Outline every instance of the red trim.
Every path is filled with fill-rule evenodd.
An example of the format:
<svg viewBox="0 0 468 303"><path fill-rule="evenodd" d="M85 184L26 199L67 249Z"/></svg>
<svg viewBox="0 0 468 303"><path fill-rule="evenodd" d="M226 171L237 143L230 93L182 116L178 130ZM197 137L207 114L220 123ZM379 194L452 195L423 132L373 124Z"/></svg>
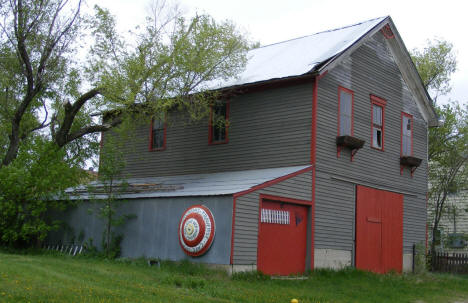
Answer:
<svg viewBox="0 0 468 303"><path fill-rule="evenodd" d="M355 135L354 134L354 92L351 90L341 86L338 86L338 118L337 136L340 136L340 110L341 100L341 96L340 92L343 91L351 95L351 136Z"/></svg>
<svg viewBox="0 0 468 303"><path fill-rule="evenodd" d="M340 113L341 99L341 91L343 91L351 95L351 134L349 135L353 136L354 134L354 92L351 90L341 86L338 86L338 98L337 123L337 136L340 136L340 125L341 121L340 117L341 111ZM337 157L341 156L340 155L341 148L337 146Z"/></svg>
<svg viewBox="0 0 468 303"><path fill-rule="evenodd" d="M311 133L311 154L312 174L312 189L311 198L312 202L311 209L311 260L310 268L313 270L314 268L315 246L315 201L316 177L316 172L315 168L316 162L316 149L317 127L317 117L318 95L318 81L327 74L328 71L326 71L314 79L313 88L312 122Z"/></svg>
<svg viewBox="0 0 468 303"><path fill-rule="evenodd" d="M262 205L263 200L267 200L283 202L302 205L310 206L311 216L311 240L310 252L311 256L310 264L310 268L314 270L314 251L315 247L314 243L315 221L315 203L312 201L308 201L289 198L278 196L274 196L270 195L260 194L260 202L259 219L260 221L260 212ZM313 188L315 183L315 168L312 172ZM261 224L259 220L259 227L258 235L260 235L260 228ZM258 250L257 252L257 261L258 259ZM314 199L314 195L313 193L312 199Z"/></svg>
<svg viewBox="0 0 468 303"><path fill-rule="evenodd" d="M257 190L265 188L280 182L296 176L306 172L311 171L313 170L313 166L310 166L300 170L281 177L271 180L251 188L250 189L235 193L233 196L235 198L242 196Z"/></svg>
<svg viewBox="0 0 468 303"><path fill-rule="evenodd" d="M208 143L209 145L212 144L212 135L213 131L212 129L213 113L213 106L210 106L210 111L209 122L208 139Z"/></svg>
<svg viewBox="0 0 468 303"><path fill-rule="evenodd" d="M316 177L316 172L315 167L314 165L312 172L312 191L311 218L311 263L310 267L312 271L314 268L315 246L315 197Z"/></svg>
<svg viewBox="0 0 468 303"><path fill-rule="evenodd" d="M388 102L384 99L377 96L371 94L370 96L371 100L372 101L378 105L383 106L381 107L385 107L387 103Z"/></svg>
<svg viewBox="0 0 468 303"><path fill-rule="evenodd" d="M405 117L405 116L410 119L411 123L411 149L410 156L413 156L413 128L414 130L413 121L413 116L410 114L403 112L401 114L401 128L400 139L401 137L400 144L401 142L400 151L400 156L403 156L403 117Z"/></svg>
<svg viewBox="0 0 468 303"><path fill-rule="evenodd" d="M264 199L266 200L283 202L287 203L303 205L308 205L309 207L312 203L312 201L301 200L297 199L290 198L279 196L270 195L266 194L260 194L260 199Z"/></svg>
<svg viewBox="0 0 468 303"><path fill-rule="evenodd" d="M371 102L371 145L370 143L371 148L376 150L383 151L384 151L385 126L385 112L386 100L371 94L370 96ZM373 105L381 107L382 111L382 123L381 128L382 132L381 136L382 136L381 148L376 147L374 146L373 137L373 130L374 126L373 119Z"/></svg>
<svg viewBox="0 0 468 303"><path fill-rule="evenodd" d="M258 223L257 244L260 243L261 227L262 227L261 220L261 212L263 205L264 200L268 200L270 201L287 203L292 204L297 204L307 206L314 207L312 201L308 201L295 199L277 196L261 194L259 196ZM311 249L311 269L313 269L314 263L313 256L314 258L314 244L312 236ZM259 250L257 246L257 265L258 267L259 254ZM311 231L313 236L313 231L314 231L313 227ZM314 225L312 221L310 226ZM307 270L304 268L304 272ZM313 220L313 218L310 219ZM305 259L304 262L305 264Z"/></svg>
<svg viewBox="0 0 468 303"><path fill-rule="evenodd" d="M234 242L235 228L235 222L236 208L237 198L244 195L252 192L275 184L303 173L314 170L313 166L308 167L300 170L290 174L274 179L259 185L255 186L250 189L233 194L233 207L232 222L231 241L230 264L233 264ZM307 201L284 198L285 199L293 200L303 202L301 203L307 202L308 205L311 205L312 209L314 209L314 205ZM312 227L312 238L313 236L313 229ZM312 212L312 220L314 218ZM313 247L313 241L311 246ZM312 226L313 228L313 223ZM313 248L312 250L313 253Z"/></svg>
<svg viewBox="0 0 468 303"><path fill-rule="evenodd" d="M162 151L166 149L166 145L167 129L167 124L165 120L164 125L163 134L164 132L163 141L163 146L159 148L153 148L153 128L154 118L151 119L151 120L149 140L149 150L150 152L155 151Z"/></svg>
<svg viewBox="0 0 468 303"><path fill-rule="evenodd" d="M311 210L311 261L310 267L313 271L314 267L314 259L315 253L314 249L315 245L315 204L316 172L315 168L316 160L317 124L317 117L318 95L318 81L328 73L326 71L320 75L315 77L313 85L312 115L311 138L311 154L312 174L312 188L311 199L312 201Z"/></svg>
<svg viewBox="0 0 468 303"><path fill-rule="evenodd" d="M393 32L392 29L391 29L389 24L387 24L383 27L382 27L381 31L385 38L387 39L391 39L395 37Z"/></svg>
<svg viewBox="0 0 468 303"><path fill-rule="evenodd" d="M226 102L226 117L225 136L225 140L221 141L213 141L213 127L212 123L213 119L213 106L210 106L209 130L208 143L209 145L226 144L230 141L228 136L229 130L229 123L230 103L228 99Z"/></svg>
<svg viewBox="0 0 468 303"><path fill-rule="evenodd" d="M409 118L411 127L411 140L410 138L411 144L411 148L410 155L408 156L413 156L413 128L414 130L413 123L413 116L410 114L403 112L401 112L401 122L400 141L400 157L404 156L403 155L403 126L404 128L403 121L404 119L402 118L406 117ZM400 175L403 175L403 173L405 166L401 165L400 166ZM411 171L411 177L413 177L413 175L414 171L412 169ZM409 155L404 155L407 156Z"/></svg>

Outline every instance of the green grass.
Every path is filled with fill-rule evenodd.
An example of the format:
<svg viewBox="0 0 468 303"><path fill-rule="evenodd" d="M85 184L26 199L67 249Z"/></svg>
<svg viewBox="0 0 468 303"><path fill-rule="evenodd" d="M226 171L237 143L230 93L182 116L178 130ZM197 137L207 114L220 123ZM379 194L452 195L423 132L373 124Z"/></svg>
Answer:
<svg viewBox="0 0 468 303"><path fill-rule="evenodd" d="M433 274L417 275L377 275L349 269L337 272L323 270L312 273L307 280L272 280L265 276L253 273L236 275L229 277L226 273L187 263L177 264L163 262L160 268L147 266L145 260L123 261L111 261L93 258L40 254L23 255L0 252L0 302L286 302L296 297L300 302L419 302L462 302L468 298L468 277Z"/></svg>

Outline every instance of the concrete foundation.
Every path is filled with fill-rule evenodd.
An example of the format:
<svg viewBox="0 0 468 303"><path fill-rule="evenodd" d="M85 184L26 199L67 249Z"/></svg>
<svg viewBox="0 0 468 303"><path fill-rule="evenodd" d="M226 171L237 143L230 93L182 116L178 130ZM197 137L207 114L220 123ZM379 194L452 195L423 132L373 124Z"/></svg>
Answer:
<svg viewBox="0 0 468 303"><path fill-rule="evenodd" d="M403 272L412 272L413 261L413 257L412 254L403 254Z"/></svg>
<svg viewBox="0 0 468 303"><path fill-rule="evenodd" d="M315 249L314 254L315 252L314 259L314 266L316 269L320 268L341 269L352 265L352 255L351 251L344 250L326 249Z"/></svg>
<svg viewBox="0 0 468 303"><path fill-rule="evenodd" d="M213 264L206 264L207 266L211 268L222 269L228 272L229 275L232 275L233 273L244 272L255 271L258 269L257 268L256 264L248 265L233 265Z"/></svg>

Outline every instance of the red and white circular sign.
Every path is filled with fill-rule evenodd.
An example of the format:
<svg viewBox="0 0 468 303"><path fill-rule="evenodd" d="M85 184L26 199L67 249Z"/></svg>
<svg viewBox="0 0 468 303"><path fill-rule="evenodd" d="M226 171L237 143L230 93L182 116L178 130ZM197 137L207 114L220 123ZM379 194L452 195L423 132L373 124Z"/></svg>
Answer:
<svg viewBox="0 0 468 303"><path fill-rule="evenodd" d="M179 225L179 241L182 248L187 255L194 256L201 256L209 249L213 241L215 233L215 224L213 216L210 210L206 207L202 205L195 205L190 207L184 212Z"/></svg>

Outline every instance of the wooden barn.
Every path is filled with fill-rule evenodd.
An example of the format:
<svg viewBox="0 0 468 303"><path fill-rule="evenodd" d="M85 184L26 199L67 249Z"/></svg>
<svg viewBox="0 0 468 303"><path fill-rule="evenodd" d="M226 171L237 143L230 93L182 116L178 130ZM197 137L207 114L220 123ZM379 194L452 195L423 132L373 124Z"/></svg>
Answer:
<svg viewBox="0 0 468 303"><path fill-rule="evenodd" d="M151 124L138 122L124 150L126 165L125 171L132 190L121 196L128 201L119 211L138 216L123 227L122 255L126 257L143 257L200 262L224 266L232 271L256 269L268 274L286 275L316 268L341 268L349 266L381 273L393 270L400 272L412 268L412 245L426 242L426 215L428 127L437 127L437 118L428 95L390 16L343 27L250 50L246 70L236 79L213 87L231 93L212 108L212 112L224 117L230 122L225 126L207 122L194 124L178 123L181 113L174 113L170 124L154 118ZM62 217L75 232L100 243L103 222L88 213L86 203L65 213ZM51 241L65 241L65 232L50 236ZM75 193L75 197L89 199L86 193Z"/></svg>

